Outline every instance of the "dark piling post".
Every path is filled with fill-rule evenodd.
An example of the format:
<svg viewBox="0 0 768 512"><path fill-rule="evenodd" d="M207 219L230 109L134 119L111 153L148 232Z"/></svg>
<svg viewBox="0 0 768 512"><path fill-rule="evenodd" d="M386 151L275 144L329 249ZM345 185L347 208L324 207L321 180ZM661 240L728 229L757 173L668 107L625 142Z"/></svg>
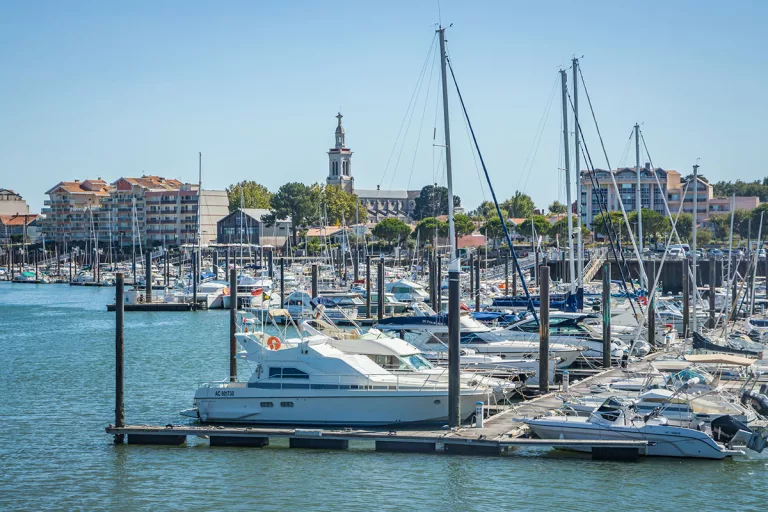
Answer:
<svg viewBox="0 0 768 512"><path fill-rule="evenodd" d="M378 264L377 296L377 303L378 315L377 313L378 320L382 320L384 316L384 261L385 260L381 259Z"/></svg>
<svg viewBox="0 0 768 512"><path fill-rule="evenodd" d="M548 266L540 266L539 273L541 279L540 292L540 309L539 314L540 340L539 363L538 380L539 378L539 391L546 394L549 390L549 341L550 337L549 316L550 303L549 296L549 274L550 270Z"/></svg>
<svg viewBox="0 0 768 512"><path fill-rule="evenodd" d="M132 253L132 275L133 285L136 286L136 259L135 248ZM71 277L70 275L70 279L71 281Z"/></svg>
<svg viewBox="0 0 768 512"><path fill-rule="evenodd" d="M215 275L215 279L218 279L218 273L219 269L218 264L218 250L214 250L213 253L213 271Z"/></svg>
<svg viewBox="0 0 768 512"><path fill-rule="evenodd" d="M475 265L474 259L474 255L470 253L469 259L469 263L470 285L470 300L474 298L475 292L475 280L474 263Z"/></svg>
<svg viewBox="0 0 768 512"><path fill-rule="evenodd" d="M284 279L285 263L285 256L280 259L280 309L284 308L285 300L285 286L284 288L285 283Z"/></svg>
<svg viewBox="0 0 768 512"><path fill-rule="evenodd" d="M365 286L366 290L366 318L371 318L371 260L370 262L371 257L369 253L366 257L366 282Z"/></svg>
<svg viewBox="0 0 768 512"><path fill-rule="evenodd" d="M237 331L237 304L238 300L237 285L237 269L230 269L230 328L229 361L229 378L230 382L236 381L237 375L237 344L235 335Z"/></svg>
<svg viewBox="0 0 768 512"><path fill-rule="evenodd" d="M449 377L448 409L449 427L460 427L461 417L460 388L460 260L452 253L448 258L457 258L449 262L448 275L449 286L448 309L448 316L449 338L448 343Z"/></svg>
<svg viewBox="0 0 768 512"><path fill-rule="evenodd" d="M510 294L509 283L509 255L505 254L504 266L505 286L504 292L506 296Z"/></svg>
<svg viewBox="0 0 768 512"><path fill-rule="evenodd" d="M436 302L437 306L436 310L439 314L442 310L442 293L441 289L442 277L442 256L438 253L436 260L436 281L435 285L436 297Z"/></svg>
<svg viewBox="0 0 768 512"><path fill-rule="evenodd" d="M517 294L517 273L513 268L512 277L512 296L516 296Z"/></svg>
<svg viewBox="0 0 768 512"><path fill-rule="evenodd" d="M318 263L313 263L311 269L311 297L315 299L318 295Z"/></svg>
<svg viewBox="0 0 768 512"><path fill-rule="evenodd" d="M225 277L228 276L230 268L230 251L228 246L225 257Z"/></svg>
<svg viewBox="0 0 768 512"><path fill-rule="evenodd" d="M124 305L125 301L124 296L124 276L122 272L117 272L116 277L115 316L116 324L115 343L115 427L121 428L125 426L124 385ZM116 434L114 437L114 444L120 444L124 442L124 434Z"/></svg>
<svg viewBox="0 0 768 512"><path fill-rule="evenodd" d="M716 320L715 319L715 291L716 269L716 262L713 257L710 256L709 261L709 314L710 318L709 319L710 328L714 328Z"/></svg>
<svg viewBox="0 0 768 512"><path fill-rule="evenodd" d="M73 277L73 269L72 252L70 247L70 251L68 255L69 263L69 281L71 284ZM11 267L11 273L12 271L12 265Z"/></svg>
<svg viewBox="0 0 768 512"><path fill-rule="evenodd" d="M273 251L270 249L268 253L268 274L270 279L274 279L273 255Z"/></svg>
<svg viewBox="0 0 768 512"><path fill-rule="evenodd" d="M682 281L683 303L683 338L684 340L688 338L690 327L690 321L689 317L690 311L690 294L689 275L688 273L689 269L687 256L683 261L683 269L681 283Z"/></svg>
<svg viewBox="0 0 768 512"><path fill-rule="evenodd" d="M355 250L355 257L353 260L353 278L356 283L359 279L359 252Z"/></svg>
<svg viewBox="0 0 768 512"><path fill-rule="evenodd" d="M145 297L146 303L152 303L152 282L151 259L151 250L147 250L145 258L145 277L146 281L145 286Z"/></svg>
<svg viewBox="0 0 768 512"><path fill-rule="evenodd" d="M653 259L650 263L651 271L649 279L650 283L649 293L650 299L648 305L648 318L647 322L648 328L648 342L653 348L656 343L655 336L656 338L656 329L655 306L656 302L655 295L656 264Z"/></svg>
<svg viewBox="0 0 768 512"><path fill-rule="evenodd" d="M38 251L35 250L33 253L34 255L35 276L35 281L39 280L38 269Z"/></svg>
<svg viewBox="0 0 768 512"><path fill-rule="evenodd" d="M197 309L197 288L196 281L195 277L197 273L197 263L196 258L193 257L191 262L192 274L192 280L193 302L193 308Z"/></svg>
<svg viewBox="0 0 768 512"><path fill-rule="evenodd" d="M476 264L475 271L475 311L480 312L480 264L481 262L479 256L474 264Z"/></svg>
<svg viewBox="0 0 768 512"><path fill-rule="evenodd" d="M533 279L536 284L540 285L540 275L539 271L540 261L539 251L538 250L534 250L535 260L535 264L534 269L536 274Z"/></svg>
<svg viewBox="0 0 768 512"><path fill-rule="evenodd" d="M602 364L604 368L610 368L611 364L611 275L610 262L606 261L603 266L602 275L602 295L603 331L602 329L603 347Z"/></svg>

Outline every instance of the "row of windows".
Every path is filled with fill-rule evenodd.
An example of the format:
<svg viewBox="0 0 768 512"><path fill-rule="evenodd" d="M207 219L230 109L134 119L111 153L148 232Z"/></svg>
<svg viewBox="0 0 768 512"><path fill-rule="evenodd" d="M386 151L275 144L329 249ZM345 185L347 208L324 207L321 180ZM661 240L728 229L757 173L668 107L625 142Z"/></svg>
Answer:
<svg viewBox="0 0 768 512"><path fill-rule="evenodd" d="M281 378L304 379L309 379L309 375L307 373L292 367L269 367L269 378Z"/></svg>
<svg viewBox="0 0 768 512"><path fill-rule="evenodd" d="M269 408L274 407L274 406L273 402L262 402L261 401L260 406L264 408ZM294 407L294 403L292 402L281 402L279 406L287 408Z"/></svg>

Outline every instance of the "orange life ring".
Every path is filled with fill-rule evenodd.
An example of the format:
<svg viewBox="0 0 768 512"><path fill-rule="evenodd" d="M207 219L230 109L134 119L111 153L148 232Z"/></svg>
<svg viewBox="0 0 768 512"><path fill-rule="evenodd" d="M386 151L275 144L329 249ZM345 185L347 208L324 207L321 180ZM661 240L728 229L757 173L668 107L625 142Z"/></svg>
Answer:
<svg viewBox="0 0 768 512"><path fill-rule="evenodd" d="M270 336L267 341L267 344L270 350L279 350L281 346L281 342L279 338L275 336Z"/></svg>

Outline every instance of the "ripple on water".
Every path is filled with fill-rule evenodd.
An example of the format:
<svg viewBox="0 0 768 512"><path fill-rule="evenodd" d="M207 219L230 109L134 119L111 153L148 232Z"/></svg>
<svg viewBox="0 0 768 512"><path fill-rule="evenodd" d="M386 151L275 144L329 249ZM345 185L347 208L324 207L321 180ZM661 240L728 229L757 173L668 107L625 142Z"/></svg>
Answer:
<svg viewBox="0 0 768 512"><path fill-rule="evenodd" d="M538 449L522 449L503 457L444 456L439 454L387 454L354 448L347 452L290 450L283 440L263 449L210 448L205 440L194 440L182 447L114 446L102 430L114 417L113 318L104 307L114 299L114 289L0 284L0 470L0 507L4 509L84 509L135 510L139 509L276 510L419 510L594 509L596 500L622 503L637 509L694 505L698 511L719 508L757 509L765 505L768 456L752 456L726 462L649 460L631 464L593 461L581 455ZM126 313L126 406L128 422L162 424L182 421L177 411L189 407L197 382L223 378L228 370L228 312L211 311L191 313Z"/></svg>

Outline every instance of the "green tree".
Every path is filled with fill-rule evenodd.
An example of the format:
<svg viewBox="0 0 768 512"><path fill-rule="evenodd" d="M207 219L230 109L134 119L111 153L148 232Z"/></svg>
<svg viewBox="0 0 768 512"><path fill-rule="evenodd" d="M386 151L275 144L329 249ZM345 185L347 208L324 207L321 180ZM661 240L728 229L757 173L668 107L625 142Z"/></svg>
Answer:
<svg viewBox="0 0 768 512"><path fill-rule="evenodd" d="M566 205L559 202L559 201L555 200L548 208L549 208L549 212L553 214L562 214L566 213L567 209Z"/></svg>
<svg viewBox="0 0 768 512"><path fill-rule="evenodd" d="M693 215L689 213L682 213L678 214L674 214L674 218L677 219L675 225L678 234L682 241L689 241L692 235L693 223Z"/></svg>
<svg viewBox="0 0 768 512"><path fill-rule="evenodd" d="M723 213L724 214L712 214L709 219L710 224L712 225L714 237L719 240L725 240L729 237L731 216L732 215Z"/></svg>
<svg viewBox="0 0 768 512"><path fill-rule="evenodd" d="M607 220L609 228L612 223L613 225L613 231L621 237L626 236L627 232L622 213L617 211L612 211L608 213ZM593 218L592 229L594 233L603 237L607 237L610 233L610 231L606 231L606 223L604 222L605 214L601 212Z"/></svg>
<svg viewBox="0 0 768 512"><path fill-rule="evenodd" d="M292 182L281 186L271 199L270 205L271 213L262 219L268 224L274 224L276 219L285 219L290 217L293 242L294 246L298 245L297 234L297 227L305 226L317 219L318 205L318 198L310 186L297 182Z"/></svg>
<svg viewBox="0 0 768 512"><path fill-rule="evenodd" d="M504 232L501 219L497 215L489 220L480 228L480 232L486 236L490 240L494 240L494 248L497 248L497 244L498 240L504 237Z"/></svg>
<svg viewBox="0 0 768 512"><path fill-rule="evenodd" d="M444 236L444 233L447 233L447 224L440 221L434 217L429 217L419 221L410 236L415 239L418 238L421 244L429 242L434 244L436 236Z"/></svg>
<svg viewBox="0 0 768 512"><path fill-rule="evenodd" d="M546 217L539 215L535 215L528 218L519 226L518 233L526 237L530 237L532 233L531 228L532 223L537 236L547 236L550 232L552 226L546 218Z"/></svg>
<svg viewBox="0 0 768 512"><path fill-rule="evenodd" d="M410 226L401 220L394 218L387 218L378 223L373 229L372 233L375 237L386 241L391 244L397 241L406 239L411 232Z"/></svg>
<svg viewBox="0 0 768 512"><path fill-rule="evenodd" d="M465 214L456 214L454 217L454 228L456 233L456 237L466 236L472 234L475 230L475 224L469 216ZM446 225L447 228L447 222Z"/></svg>
<svg viewBox="0 0 768 512"><path fill-rule="evenodd" d="M502 203L501 207L507 211L510 218L527 218L533 215L535 208L534 202L528 195L516 190L514 195L509 199Z"/></svg>
<svg viewBox="0 0 768 512"><path fill-rule="evenodd" d="M668 218L661 214L653 210L642 208L642 225L644 238L653 238L654 241L658 241L658 236L669 232L671 228L671 224ZM629 213L628 217L630 224L636 224L638 215L636 211Z"/></svg>
<svg viewBox="0 0 768 512"><path fill-rule="evenodd" d="M435 217L448 214L448 192L446 187L443 187L436 185L428 185L422 188L420 194L415 200L415 206L413 216L416 220L420 220L430 217ZM459 196L454 196L454 206L460 206L460 200Z"/></svg>
<svg viewBox="0 0 768 512"><path fill-rule="evenodd" d="M555 236L555 234L559 235L559 239L564 243L567 243L568 229L567 221L568 222L567 216L555 222L551 227L549 233L550 237ZM587 236L590 232L584 223L581 224L582 232L582 237ZM577 216L572 214L573 222L573 228L576 229L579 225Z"/></svg>
<svg viewBox="0 0 768 512"><path fill-rule="evenodd" d="M697 246L702 247L707 245L711 243L713 239L713 235L711 230L707 229L698 229L697 232Z"/></svg>
<svg viewBox="0 0 768 512"><path fill-rule="evenodd" d="M348 225L353 224L356 218L356 214L360 212L365 212L364 206L356 195L345 191L341 187L334 185L327 185L323 186L315 184L313 188L324 206L323 213L327 215L327 222L331 225L341 225L343 221Z"/></svg>
<svg viewBox="0 0 768 512"><path fill-rule="evenodd" d="M254 181L244 180L226 188L229 204L229 211L232 212L239 208L250 208L269 209L271 204L270 202L273 194L264 186Z"/></svg>
<svg viewBox="0 0 768 512"><path fill-rule="evenodd" d="M469 213L470 217L476 220L488 220L494 217L498 216L495 204L490 201L484 201L474 210ZM509 218L508 213L504 208L501 208L503 217L506 219Z"/></svg>

